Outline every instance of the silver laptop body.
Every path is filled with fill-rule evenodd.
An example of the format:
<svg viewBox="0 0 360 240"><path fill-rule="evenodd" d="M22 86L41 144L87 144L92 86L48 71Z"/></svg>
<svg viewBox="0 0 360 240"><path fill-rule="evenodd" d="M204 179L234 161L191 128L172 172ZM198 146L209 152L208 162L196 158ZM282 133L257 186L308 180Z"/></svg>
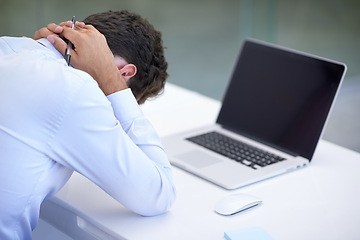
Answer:
<svg viewBox="0 0 360 240"><path fill-rule="evenodd" d="M222 187L228 189L235 189L297 169L307 165L311 160L323 130L330 111L346 71L346 65L341 63L253 39L245 39L243 43L222 103L221 109L214 125L172 135L162 138L164 147L172 164ZM225 135L245 145L250 145L261 151L277 156L281 160L266 164L255 163L241 157L229 157L233 154L224 154L219 150L213 151L195 141L214 135ZM229 147L227 143L216 140L221 149ZM239 155L239 148L230 146L234 155Z"/></svg>

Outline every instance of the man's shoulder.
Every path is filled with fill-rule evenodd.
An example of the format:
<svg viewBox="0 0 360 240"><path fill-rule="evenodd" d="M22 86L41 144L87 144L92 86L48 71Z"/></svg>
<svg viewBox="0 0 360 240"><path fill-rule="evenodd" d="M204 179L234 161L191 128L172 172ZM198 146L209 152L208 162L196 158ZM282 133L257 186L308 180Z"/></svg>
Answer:
<svg viewBox="0 0 360 240"><path fill-rule="evenodd" d="M38 45L38 43L34 40L30 38L24 37L14 37L2 36L4 37L0 37L0 44L3 46L5 46L14 51L18 51L24 49L32 49Z"/></svg>

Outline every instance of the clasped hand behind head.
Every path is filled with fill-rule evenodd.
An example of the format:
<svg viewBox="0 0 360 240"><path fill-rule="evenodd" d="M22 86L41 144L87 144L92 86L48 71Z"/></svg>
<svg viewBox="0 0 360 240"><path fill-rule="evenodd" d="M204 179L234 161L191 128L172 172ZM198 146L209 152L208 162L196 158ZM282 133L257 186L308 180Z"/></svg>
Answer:
<svg viewBox="0 0 360 240"><path fill-rule="evenodd" d="M68 44L62 39L64 38L72 42L73 48L71 51L71 65L75 68L82 70L88 73L98 82L99 86L106 95L128 88L126 82L119 72L114 60L114 57L106 41L106 38L97 29L90 25L86 25L82 22L76 22L75 29L71 29L72 22L68 21L57 25L53 23L49 24L46 28L42 28L35 33L34 39L45 37L52 43L57 50L64 55Z"/></svg>

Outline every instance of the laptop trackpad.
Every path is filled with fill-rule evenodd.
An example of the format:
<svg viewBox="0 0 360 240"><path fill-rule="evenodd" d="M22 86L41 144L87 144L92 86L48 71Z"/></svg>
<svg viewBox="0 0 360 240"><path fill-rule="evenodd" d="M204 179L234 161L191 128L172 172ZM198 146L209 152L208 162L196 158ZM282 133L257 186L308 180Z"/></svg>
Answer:
<svg viewBox="0 0 360 240"><path fill-rule="evenodd" d="M197 150L192 150L194 151L186 152L186 153L175 156L177 158L188 164L198 168L201 168L209 166L219 162L221 162L221 160L204 152Z"/></svg>

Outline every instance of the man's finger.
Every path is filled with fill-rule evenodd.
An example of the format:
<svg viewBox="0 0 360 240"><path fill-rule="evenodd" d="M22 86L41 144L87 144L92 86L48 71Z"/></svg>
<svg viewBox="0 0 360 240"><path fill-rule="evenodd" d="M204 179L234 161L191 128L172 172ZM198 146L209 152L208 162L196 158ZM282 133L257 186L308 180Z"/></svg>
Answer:
<svg viewBox="0 0 360 240"><path fill-rule="evenodd" d="M66 22L62 22L61 24L68 27L72 27L72 21L64 21Z"/></svg>
<svg viewBox="0 0 360 240"><path fill-rule="evenodd" d="M51 23L47 25L47 27L42 28L35 32L34 36L34 40L37 40L41 38L46 38L50 35L55 34L53 33L59 34L63 31L63 27L57 25L53 23Z"/></svg>
<svg viewBox="0 0 360 240"><path fill-rule="evenodd" d="M62 22L57 25L61 26L71 27L70 28L72 27L72 21L64 21L66 22ZM86 23L82 22L76 21L75 23L75 27L84 28L85 24Z"/></svg>
<svg viewBox="0 0 360 240"><path fill-rule="evenodd" d="M60 34L63 30L63 27L59 25L52 23L51 23L47 25L47 29L53 32L54 33Z"/></svg>
<svg viewBox="0 0 360 240"><path fill-rule="evenodd" d="M85 27L85 23L84 22L80 22L76 21L75 26L75 27L80 28L84 28Z"/></svg>
<svg viewBox="0 0 360 240"><path fill-rule="evenodd" d="M46 37L53 34L54 33L50 31L45 27L46 28L42 28L35 32L33 39L36 40L43 38L47 38Z"/></svg>
<svg viewBox="0 0 360 240"><path fill-rule="evenodd" d="M49 35L47 38L47 39L58 51L64 55L66 50L67 46L66 42L57 35L52 34L54 35Z"/></svg>
<svg viewBox="0 0 360 240"><path fill-rule="evenodd" d="M71 27L64 27L64 29L62 33L62 36L66 39L70 41L74 46L74 48L76 48L77 42L79 40L78 38L82 35L80 34L81 28L79 32L79 30L72 29Z"/></svg>
<svg viewBox="0 0 360 240"><path fill-rule="evenodd" d="M83 29L84 28L88 30L96 30L96 28L92 25L84 25Z"/></svg>

